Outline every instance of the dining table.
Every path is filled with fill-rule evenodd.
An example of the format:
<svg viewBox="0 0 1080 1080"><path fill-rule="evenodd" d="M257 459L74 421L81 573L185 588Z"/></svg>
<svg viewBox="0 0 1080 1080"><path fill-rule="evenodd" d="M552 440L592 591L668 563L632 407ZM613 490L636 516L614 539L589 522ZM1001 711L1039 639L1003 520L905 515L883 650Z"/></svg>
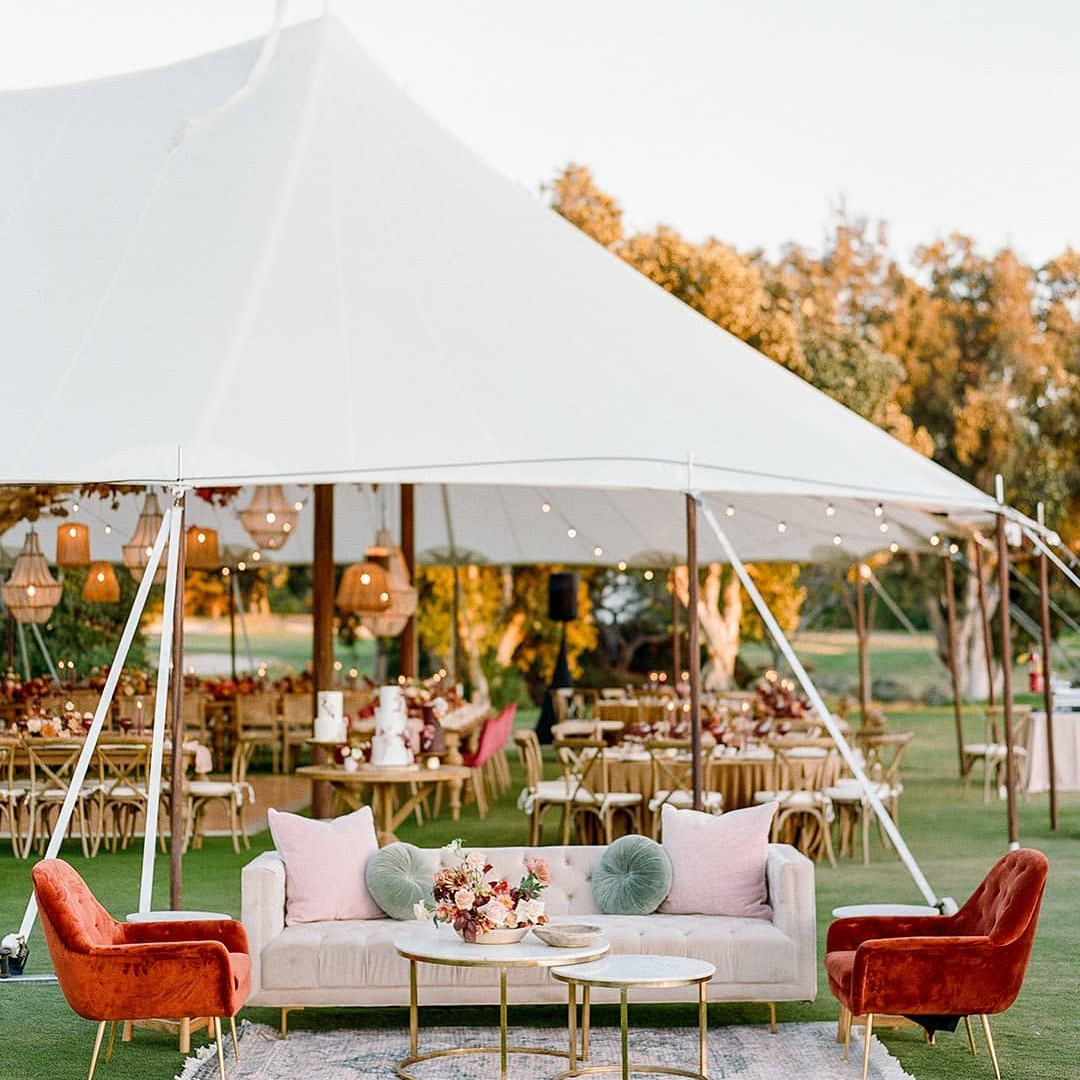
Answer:
<svg viewBox="0 0 1080 1080"><path fill-rule="evenodd" d="M440 785L446 785L451 819L459 820L463 787L472 770L462 765L446 764L432 758L407 766L386 766L358 763L354 769L332 764L300 766L295 774L308 777L314 783L328 784L333 793L335 804L354 810L370 803L380 846L397 841L396 830ZM430 759L438 762L433 767L427 763Z"/></svg>
<svg viewBox="0 0 1080 1080"><path fill-rule="evenodd" d="M1080 712L1055 709L1053 713L1053 737L1056 792L1080 792ZM1023 786L1027 793L1042 793L1050 790L1049 758L1046 715L1045 711L1032 711L1026 746L1027 754Z"/></svg>

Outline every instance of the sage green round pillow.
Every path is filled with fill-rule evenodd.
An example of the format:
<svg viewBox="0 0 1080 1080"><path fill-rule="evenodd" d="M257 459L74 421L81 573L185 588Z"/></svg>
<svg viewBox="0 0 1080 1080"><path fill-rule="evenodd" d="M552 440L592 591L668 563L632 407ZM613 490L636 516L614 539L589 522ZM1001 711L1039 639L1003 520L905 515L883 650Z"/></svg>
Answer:
<svg viewBox="0 0 1080 1080"><path fill-rule="evenodd" d="M643 835L627 835L617 839L607 847L593 873L591 881L594 901L605 914L644 915L653 913L667 896L672 884L672 870L670 858L659 843Z"/></svg>
<svg viewBox="0 0 1080 1080"><path fill-rule="evenodd" d="M365 882L372 897L382 910L393 919L406 920L415 918L414 905L421 901L433 905L433 875L436 869L436 852L423 850L409 843L396 842L380 849L369 857L365 869Z"/></svg>

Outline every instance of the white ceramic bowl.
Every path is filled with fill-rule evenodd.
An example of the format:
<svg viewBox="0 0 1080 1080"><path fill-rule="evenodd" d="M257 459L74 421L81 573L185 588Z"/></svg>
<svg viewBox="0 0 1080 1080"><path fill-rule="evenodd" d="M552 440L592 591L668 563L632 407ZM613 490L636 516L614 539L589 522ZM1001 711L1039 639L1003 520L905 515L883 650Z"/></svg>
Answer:
<svg viewBox="0 0 1080 1080"><path fill-rule="evenodd" d="M595 925L583 924L547 924L542 926L533 927L533 933L544 943L554 947L567 948L577 948L586 947L595 943L603 937L603 929Z"/></svg>

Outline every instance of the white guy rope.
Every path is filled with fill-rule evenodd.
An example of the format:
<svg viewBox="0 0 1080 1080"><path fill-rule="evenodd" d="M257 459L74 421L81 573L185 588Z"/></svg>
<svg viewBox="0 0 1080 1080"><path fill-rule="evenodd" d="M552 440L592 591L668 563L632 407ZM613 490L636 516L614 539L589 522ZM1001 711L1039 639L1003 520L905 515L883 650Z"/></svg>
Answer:
<svg viewBox="0 0 1080 1080"><path fill-rule="evenodd" d="M784 655L853 775L858 781L866 800L874 811L928 905L940 908L943 902L938 899L911 853L897 827L877 795L875 788L864 772L820 695L736 552L710 509L699 502L704 516L709 523L740 581L780 650Z"/></svg>

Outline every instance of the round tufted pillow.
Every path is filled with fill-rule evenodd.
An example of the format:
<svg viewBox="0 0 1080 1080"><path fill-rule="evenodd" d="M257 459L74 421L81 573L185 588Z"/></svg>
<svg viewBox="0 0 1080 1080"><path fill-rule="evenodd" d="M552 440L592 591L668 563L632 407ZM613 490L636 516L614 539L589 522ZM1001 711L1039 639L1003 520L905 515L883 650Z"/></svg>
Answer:
<svg viewBox="0 0 1080 1080"><path fill-rule="evenodd" d="M594 900L605 914L645 915L654 912L666 897L672 885L672 869L669 857L660 844L643 835L627 835L617 839L606 849L593 873L591 881Z"/></svg>
<svg viewBox="0 0 1080 1080"><path fill-rule="evenodd" d="M436 852L423 850L409 843L396 842L378 850L368 858L365 873L366 885L372 897L381 909L394 920L414 919L414 905L421 900L433 904L433 875L436 869Z"/></svg>

